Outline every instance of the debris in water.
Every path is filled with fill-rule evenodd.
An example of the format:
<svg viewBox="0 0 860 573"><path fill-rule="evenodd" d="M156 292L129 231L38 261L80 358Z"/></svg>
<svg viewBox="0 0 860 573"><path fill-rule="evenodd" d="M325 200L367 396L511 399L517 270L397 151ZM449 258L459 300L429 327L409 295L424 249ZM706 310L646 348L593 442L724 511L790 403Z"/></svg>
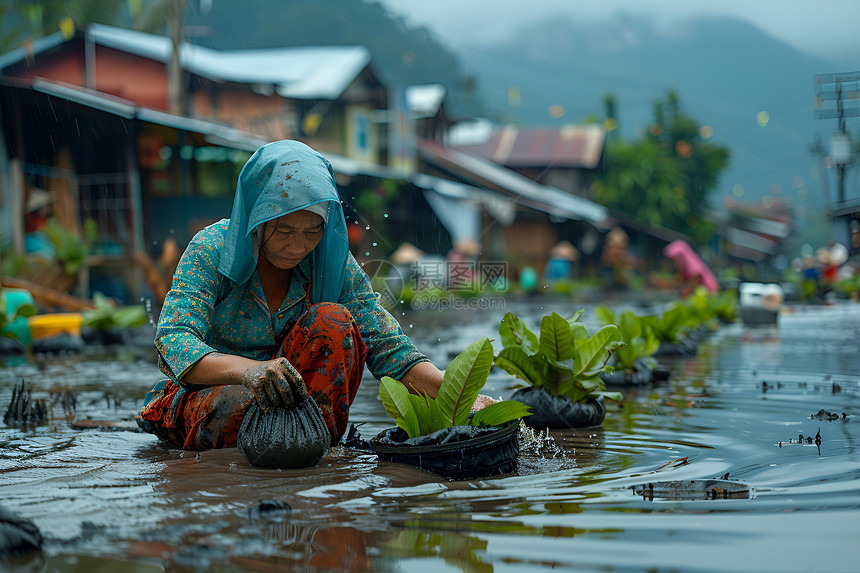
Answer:
<svg viewBox="0 0 860 573"><path fill-rule="evenodd" d="M249 518L253 521L260 519L266 519L277 518L292 512L291 506L283 500L277 499L261 499L256 506L249 508Z"/></svg>
<svg viewBox="0 0 860 573"><path fill-rule="evenodd" d="M787 441L779 441L777 445L781 448L785 445L790 445L805 444L810 445L814 444L817 446L819 456L821 453L820 448L822 441L820 433L820 429L819 427L817 433L814 437L810 436L805 436L801 431L798 435L797 440L791 439Z"/></svg>
<svg viewBox="0 0 860 573"><path fill-rule="evenodd" d="M361 451L373 452L373 449L368 441L363 439L358 429L361 423L357 424L351 423L347 431L346 435L341 442L341 445L350 449Z"/></svg>
<svg viewBox="0 0 860 573"><path fill-rule="evenodd" d="M820 421L826 420L827 421L832 421L840 419L847 420L848 416L845 412L842 412L841 415L835 412L830 412L821 408L817 413L811 415L810 418L812 419L816 419Z"/></svg>
<svg viewBox="0 0 860 573"><path fill-rule="evenodd" d="M48 417L47 409L43 400L32 400L32 385L27 385L23 379L19 386L14 386L11 400L3 419L4 423L11 426L33 424L38 424L46 421Z"/></svg>
<svg viewBox="0 0 860 573"><path fill-rule="evenodd" d="M634 493L649 501L656 499L673 501L682 500L748 499L750 499L752 490L747 484L737 481L729 481L725 479L694 479L692 480L680 480L653 482L631 486Z"/></svg>
<svg viewBox="0 0 860 573"><path fill-rule="evenodd" d="M657 468L656 472L665 471L686 465L688 464L688 457L683 457L668 462Z"/></svg>

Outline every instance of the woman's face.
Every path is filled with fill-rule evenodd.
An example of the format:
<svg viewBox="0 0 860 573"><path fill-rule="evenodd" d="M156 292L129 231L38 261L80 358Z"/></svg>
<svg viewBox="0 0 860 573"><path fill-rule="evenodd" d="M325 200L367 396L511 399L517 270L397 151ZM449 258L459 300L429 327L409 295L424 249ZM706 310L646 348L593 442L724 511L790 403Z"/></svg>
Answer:
<svg viewBox="0 0 860 573"><path fill-rule="evenodd" d="M324 220L320 215L308 211L300 210L266 222L263 228L260 252L274 267L285 270L294 268L303 258L315 248L323 236Z"/></svg>

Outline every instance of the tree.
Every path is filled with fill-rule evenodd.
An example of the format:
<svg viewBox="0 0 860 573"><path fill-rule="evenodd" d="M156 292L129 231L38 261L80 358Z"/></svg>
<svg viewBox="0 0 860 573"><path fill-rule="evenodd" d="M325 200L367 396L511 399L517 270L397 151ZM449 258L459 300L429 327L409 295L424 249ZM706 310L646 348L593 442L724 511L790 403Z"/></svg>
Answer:
<svg viewBox="0 0 860 573"><path fill-rule="evenodd" d="M126 4L132 4L126 0L43 0L35 2L31 0L0 0L0 22L3 32L0 36L0 53L5 53L61 29L69 35L69 22L75 25L70 29L85 29L88 24L94 22L113 23L120 19Z"/></svg>
<svg viewBox="0 0 860 573"><path fill-rule="evenodd" d="M629 142L619 139L609 140L605 154L605 172L592 183L592 193L596 200L611 208L631 215L650 224L662 226L687 234L700 243L709 240L715 228L705 220L704 212L708 204L708 196L715 187L721 174L728 166L730 150L726 147L709 141L697 121L681 111L680 97L675 90L669 90L665 99L654 103L654 121L647 133L640 141Z"/></svg>

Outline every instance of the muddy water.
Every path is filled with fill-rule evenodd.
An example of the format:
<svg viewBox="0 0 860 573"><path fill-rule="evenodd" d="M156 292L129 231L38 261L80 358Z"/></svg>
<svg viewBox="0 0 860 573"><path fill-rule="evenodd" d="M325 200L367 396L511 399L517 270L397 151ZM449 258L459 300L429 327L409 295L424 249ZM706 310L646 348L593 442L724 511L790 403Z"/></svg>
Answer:
<svg viewBox="0 0 860 573"><path fill-rule="evenodd" d="M158 375L150 356L96 354L6 365L0 371L0 403L5 409L13 385L23 378L35 384L34 397L55 401L50 423L26 430L0 426L0 505L35 522L46 537L45 553L2 565L24 571L285 571L534 571L551 570L674 571L855 571L860 560L856 538L860 525L860 306L789 308L775 327L724 326L701 344L697 357L661 359L673 371L669 381L626 392L623 404L610 406L601 430L552 432L553 441L524 451L517 474L498 478L456 482L336 447L316 469L283 471L252 468L236 449L191 453L165 446L149 435L119 430L75 429L70 420L131 420L140 398ZM503 310L511 310L534 323L551 309L568 315L579 306L509 303L507 309L469 313L400 316L405 330L441 365L479 336L494 336ZM376 383L365 380L350 416L367 439L391 424L376 397ZM492 396L509 396L512 379L494 369L485 391ZM714 498L702 488L711 483L729 484L738 492ZM284 500L291 512L259 511L259 500ZM77 400L75 414L62 409L63 390L74 390ZM832 422L811 417L821 409L848 416ZM820 444L806 442L820 431Z"/></svg>

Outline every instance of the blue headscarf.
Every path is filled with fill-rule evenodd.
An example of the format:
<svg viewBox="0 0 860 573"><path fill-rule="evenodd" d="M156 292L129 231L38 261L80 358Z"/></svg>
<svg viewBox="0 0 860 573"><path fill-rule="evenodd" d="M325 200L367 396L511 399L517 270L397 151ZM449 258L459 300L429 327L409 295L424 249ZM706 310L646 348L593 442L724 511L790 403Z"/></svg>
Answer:
<svg viewBox="0 0 860 573"><path fill-rule="evenodd" d="M243 284L251 277L255 269L257 256L253 244L253 230L265 222L319 203L328 204L328 215L322 238L311 254L313 267L311 303L337 302L340 297L348 255L348 243L346 225L331 165L322 155L301 142L285 140L261 146L246 163L240 174L230 220L218 269L221 273L236 283Z"/></svg>

